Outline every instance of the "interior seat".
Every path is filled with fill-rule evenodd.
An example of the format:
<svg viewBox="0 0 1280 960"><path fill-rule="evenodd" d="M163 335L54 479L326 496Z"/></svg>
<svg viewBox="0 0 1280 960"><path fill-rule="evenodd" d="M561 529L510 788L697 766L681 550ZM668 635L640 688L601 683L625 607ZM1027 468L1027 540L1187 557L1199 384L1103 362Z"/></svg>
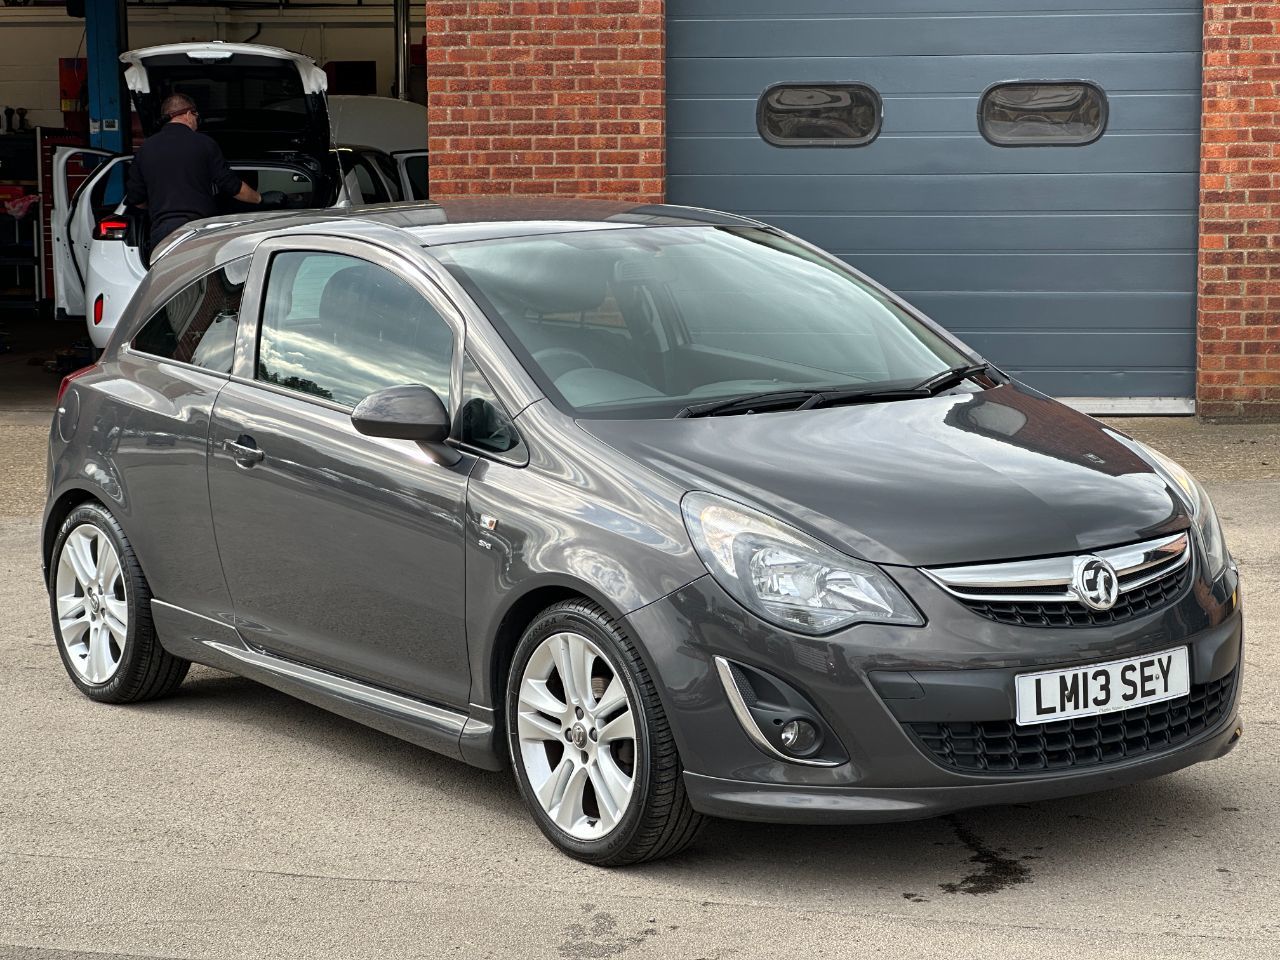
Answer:
<svg viewBox="0 0 1280 960"><path fill-rule="evenodd" d="M595 326L575 324L572 319L598 311L609 294L608 281L613 272L609 260L601 255L599 262L583 268L581 251L566 246L561 250L546 248L531 252L505 267L501 275L472 268L480 284L513 332L553 381L574 370L618 366L618 358L627 354L630 340L624 327L615 332ZM549 322L547 317L566 318ZM633 368L618 373L636 373Z"/></svg>

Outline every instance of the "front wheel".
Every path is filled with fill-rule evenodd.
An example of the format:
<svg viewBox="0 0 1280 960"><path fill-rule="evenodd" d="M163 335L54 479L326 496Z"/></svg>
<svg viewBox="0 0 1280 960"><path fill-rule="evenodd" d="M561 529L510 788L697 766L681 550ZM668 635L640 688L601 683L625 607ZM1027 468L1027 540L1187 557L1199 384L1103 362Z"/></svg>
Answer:
<svg viewBox="0 0 1280 960"><path fill-rule="evenodd" d="M564 852L580 860L600 866L618 866L670 856L693 842L704 820L689 804L675 743L653 683L630 638L600 607L586 601L565 601L545 610L526 630L516 650L508 680L506 715L510 753L522 796L545 835Z"/></svg>

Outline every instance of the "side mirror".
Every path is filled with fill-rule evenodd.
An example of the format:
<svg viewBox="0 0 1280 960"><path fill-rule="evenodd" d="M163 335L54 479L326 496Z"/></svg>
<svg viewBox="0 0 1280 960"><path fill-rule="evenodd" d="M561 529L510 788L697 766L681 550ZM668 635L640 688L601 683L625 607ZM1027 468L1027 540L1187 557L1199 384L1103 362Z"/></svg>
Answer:
<svg viewBox="0 0 1280 960"><path fill-rule="evenodd" d="M451 426L449 415L442 401L431 388L418 384L409 384L385 388L375 392L362 399L351 413L352 424L359 433L368 436L416 441L424 446L433 460L450 467L462 457L458 452L444 443L450 434Z"/></svg>

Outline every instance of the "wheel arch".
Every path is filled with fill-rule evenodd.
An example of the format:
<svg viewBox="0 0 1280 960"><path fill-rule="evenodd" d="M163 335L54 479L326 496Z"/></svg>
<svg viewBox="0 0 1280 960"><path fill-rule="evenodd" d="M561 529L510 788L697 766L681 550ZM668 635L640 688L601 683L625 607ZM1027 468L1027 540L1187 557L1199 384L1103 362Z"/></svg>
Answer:
<svg viewBox="0 0 1280 960"><path fill-rule="evenodd" d="M505 699L507 676L515 649L522 635L539 614L553 605L566 600L585 600L598 606L614 620L620 622L625 618L606 597L586 583L569 580L554 580L531 585L518 596L513 598L499 618L490 643L487 660L487 674L483 687L488 693L500 730L505 726Z"/></svg>
<svg viewBox="0 0 1280 960"><path fill-rule="evenodd" d="M67 517L78 507L87 502L94 502L116 517L105 502L90 489L77 487L66 490L56 498L47 511L41 537L41 551L42 569L47 588L51 573L52 551L59 532Z"/></svg>

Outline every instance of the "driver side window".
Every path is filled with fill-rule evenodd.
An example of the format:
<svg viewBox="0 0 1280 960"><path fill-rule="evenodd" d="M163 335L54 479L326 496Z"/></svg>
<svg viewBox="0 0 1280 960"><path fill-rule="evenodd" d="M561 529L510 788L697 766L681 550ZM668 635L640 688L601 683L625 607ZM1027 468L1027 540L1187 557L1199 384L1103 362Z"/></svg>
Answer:
<svg viewBox="0 0 1280 960"><path fill-rule="evenodd" d="M289 251L275 254L268 271L259 339L256 379L351 407L368 395L385 387L416 383L432 388L448 408L454 343L453 332L438 311L410 284L384 268L354 257L317 251Z"/></svg>

